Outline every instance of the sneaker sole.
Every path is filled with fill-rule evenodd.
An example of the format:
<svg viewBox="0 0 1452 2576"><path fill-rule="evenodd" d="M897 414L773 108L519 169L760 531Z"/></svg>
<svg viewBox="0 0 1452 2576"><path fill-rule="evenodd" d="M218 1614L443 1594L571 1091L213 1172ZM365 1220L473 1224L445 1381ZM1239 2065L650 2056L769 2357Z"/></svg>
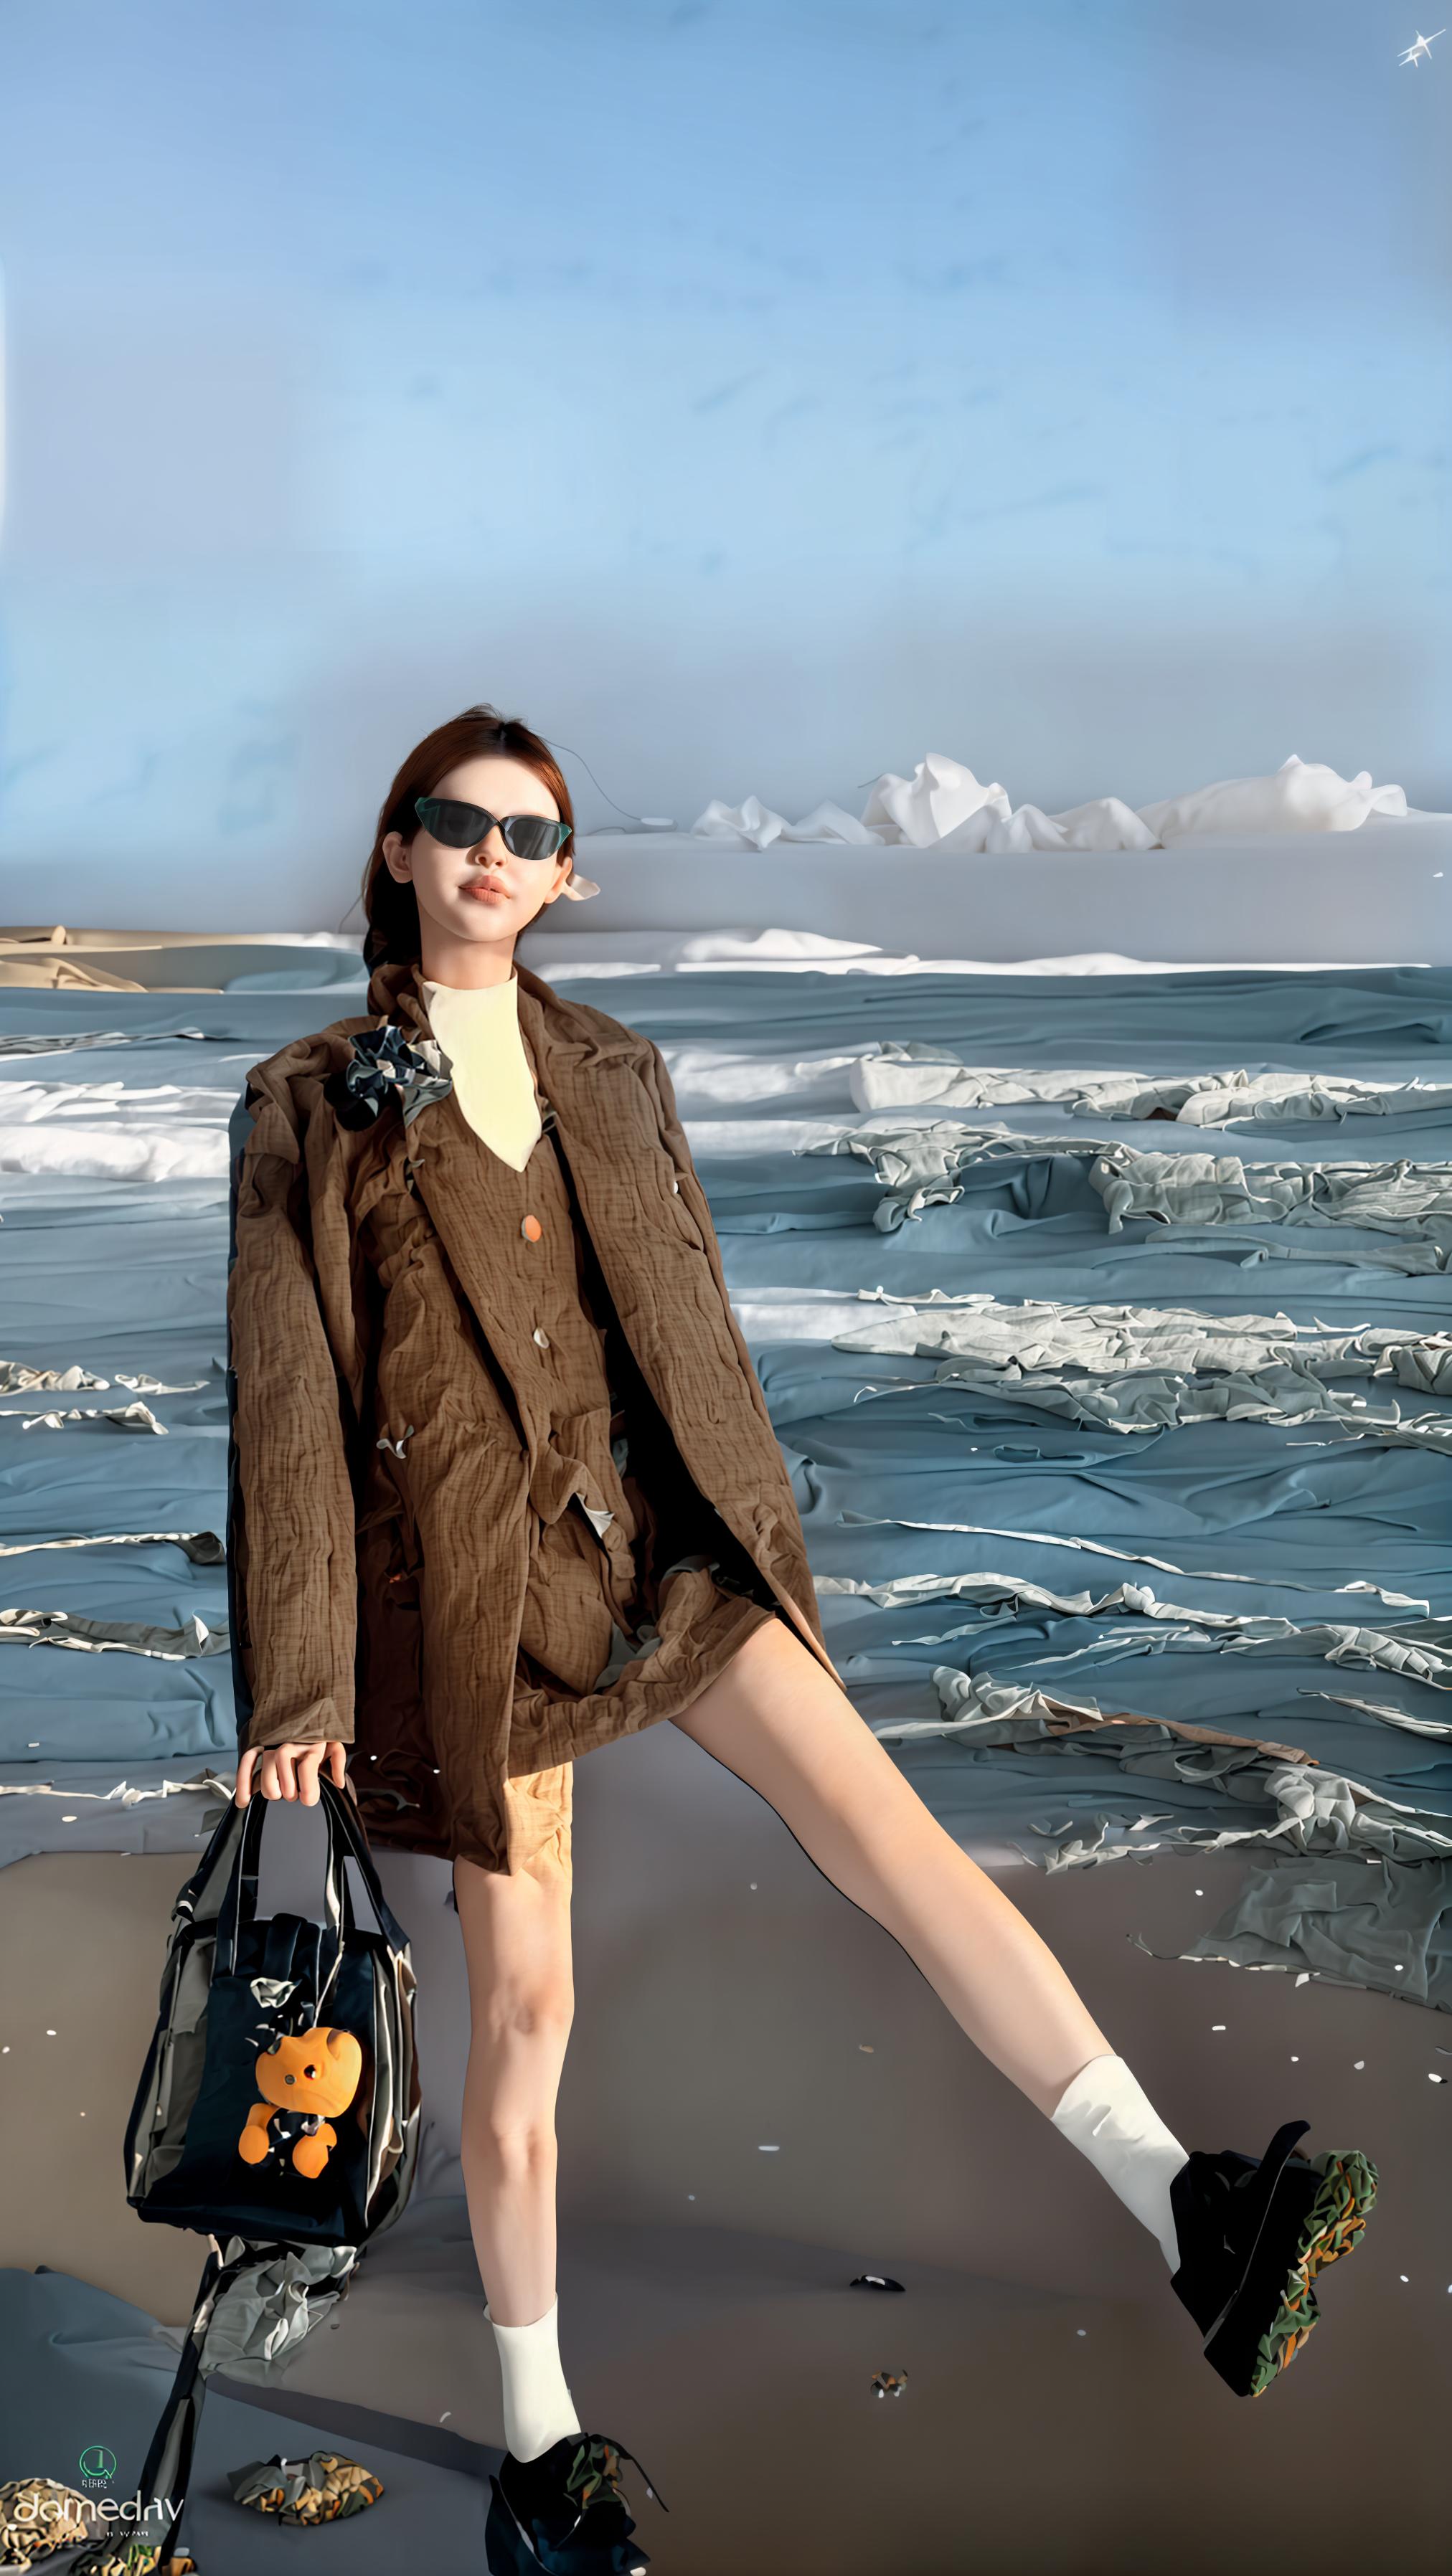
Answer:
<svg viewBox="0 0 1452 2576"><path fill-rule="evenodd" d="M1377 2169L1361 2151L1329 2151L1311 2159L1291 2158L1278 2182L1281 2192L1294 2179L1301 2205L1301 2219L1277 2224L1273 2193L1261 2245L1246 2280L1205 2347L1206 2357L1239 2395L1262 2395L1303 2347L1319 2316L1312 2286L1320 2273L1355 2247L1377 2194Z"/></svg>
<svg viewBox="0 0 1452 2576"><path fill-rule="evenodd" d="M1360 2151L1330 2151L1311 2161L1323 2180L1305 2220L1294 2257L1283 2284L1276 2315L1257 2345L1250 2394L1262 2395L1302 2348L1319 2317L1312 2286L1318 2275L1356 2247L1377 2194L1377 2170Z"/></svg>

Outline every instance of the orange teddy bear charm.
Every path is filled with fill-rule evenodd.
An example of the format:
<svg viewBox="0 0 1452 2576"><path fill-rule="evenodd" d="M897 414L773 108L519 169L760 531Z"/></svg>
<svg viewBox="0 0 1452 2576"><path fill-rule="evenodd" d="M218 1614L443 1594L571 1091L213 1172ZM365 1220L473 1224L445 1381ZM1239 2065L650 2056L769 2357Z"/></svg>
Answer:
<svg viewBox="0 0 1452 2576"><path fill-rule="evenodd" d="M253 2166L276 2154L280 2160L290 2147L292 2165L301 2175L314 2180L323 2173L338 2136L327 2115L344 2112L357 2094L364 2059L359 2041L350 2031L334 2027L315 2027L305 2032L280 2037L273 2048L259 2053L256 2063L257 2087L266 2099L253 2104L239 2142L239 2154Z"/></svg>

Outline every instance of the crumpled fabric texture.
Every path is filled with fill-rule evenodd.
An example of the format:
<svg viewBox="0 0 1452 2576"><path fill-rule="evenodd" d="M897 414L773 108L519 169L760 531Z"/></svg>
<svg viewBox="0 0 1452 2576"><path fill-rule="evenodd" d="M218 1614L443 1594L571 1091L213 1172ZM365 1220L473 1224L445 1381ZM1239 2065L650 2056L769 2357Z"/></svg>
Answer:
<svg viewBox="0 0 1452 2576"><path fill-rule="evenodd" d="M932 1674L944 1716L877 1728L884 1741L913 1742L934 1735L964 1746L1024 1745L1103 1751L1125 1773L1213 1785L1222 1796L1263 1808L1263 1816L1245 1827L1152 1818L1173 1828L1157 1842L1110 1843L1117 1819L1037 1827L1054 1845L1051 1870L1163 1846L1217 1850L1248 1842L1279 1842L1301 1851L1366 1850L1404 1861L1452 1855L1452 1815L1418 1810L1299 1758L1286 1758L1288 1748L1168 1719L1102 1710L1095 1700L1069 1700L942 1666Z"/></svg>
<svg viewBox="0 0 1452 2576"><path fill-rule="evenodd" d="M918 1644L941 1643L964 1633L979 1635L999 1622L1014 1625L1021 1610L1038 1605L1069 1619L1101 1619L1112 1613L1131 1624L1138 1617L1163 1626L1149 1641L1158 1648L1165 1632L1211 1651L1316 1656L1331 1664L1361 1666L1404 1675L1435 1689L1452 1690L1452 1636L1445 1621L1427 1619L1384 1632L1355 1623L1301 1622L1265 1614L1217 1612L1159 1600L1150 1586L1123 1581L1102 1594L1057 1592L1019 1577L984 1571L952 1577L906 1577L883 1585L846 1577L822 1577L817 1588L822 1597L864 1597L883 1607L939 1599L971 1600L984 1606L968 1627L914 1636ZM1117 1631L1057 1659L1071 1662L1095 1651L1109 1660L1143 1648ZM1399 1711L1391 1722L1452 1731L1452 1719L1416 1722Z"/></svg>
<svg viewBox="0 0 1452 2576"><path fill-rule="evenodd" d="M1039 849L1092 851L1170 847L1199 834L1356 829L1371 813L1405 815L1405 791L1394 785L1375 787L1367 770L1348 781L1326 764L1303 762L1293 753L1275 774L1214 783L1138 809L1115 797L1095 799L1052 816L1030 803L1014 809L1001 783L981 784L967 767L947 755L929 753L908 779L886 772L874 783L860 819L826 799L794 825L751 795L737 808L713 798L691 828L696 835L766 848L778 840L902 843L913 847L1004 854Z"/></svg>
<svg viewBox="0 0 1452 2576"><path fill-rule="evenodd" d="M1452 1246L1452 1167L1401 1160L1378 1165L1247 1164L1234 1155L1142 1153L1121 1145L1100 1153L1091 1166L1088 1180L1104 1200L1110 1232L1117 1232L1127 1218L1155 1218L1178 1225L1269 1221L1336 1226L1368 1226L1402 1234L1428 1236L1441 1246Z"/></svg>
<svg viewBox="0 0 1452 2576"><path fill-rule="evenodd" d="M1452 1394L1452 1332L1415 1333L1393 1326L1368 1325L1352 1331L1298 1323L1283 1311L1219 1315L1171 1305L1083 1304L1031 1298L1009 1303L984 1290L955 1297L936 1291L909 1299L876 1292L884 1315L850 1334L833 1336L835 1348L926 1355L945 1353L1007 1372L1075 1369L1110 1378L1137 1372L1190 1374L1213 1371L1252 1375L1270 1363L1288 1359L1326 1379L1389 1376L1402 1385Z"/></svg>
<svg viewBox="0 0 1452 2576"><path fill-rule="evenodd" d="M1112 1142L1086 1133L1019 1133L1002 1127L970 1128L958 1122L943 1121L878 1130L847 1130L802 1147L806 1155L850 1155L870 1163L883 1194L874 1212L873 1224L879 1231L894 1232L929 1206L954 1204L963 1196L962 1174L976 1164L1005 1163L1015 1158L1076 1160L1088 1166Z"/></svg>
<svg viewBox="0 0 1452 2576"><path fill-rule="evenodd" d="M203 2377L221 2370L235 2379L270 2384L282 2379L292 2355L338 2304L362 2255L359 2247L311 2245L263 2252L222 2291L210 2315L199 2366ZM247 2250L247 2239L233 2235L223 2246L224 2263L236 2262Z"/></svg>
<svg viewBox="0 0 1452 2576"><path fill-rule="evenodd" d="M281 2454L228 2473L233 2502L270 2515L283 2522L306 2527L349 2517L374 2505L385 2492L381 2479L358 2463L339 2454L317 2451L297 2459Z"/></svg>
<svg viewBox="0 0 1452 2576"><path fill-rule="evenodd" d="M1426 1859L1411 1867L1345 1855L1320 1857L1308 1862L1256 1860L1234 1901L1217 1924L1181 1956L1186 1959L1221 1961L1250 1970L1289 1973L1380 1991L1452 2013L1452 1860Z"/></svg>
<svg viewBox="0 0 1452 2576"><path fill-rule="evenodd" d="M196 1613L178 1625L93 1618L62 1610L47 1611L17 1607L0 1609L0 1642L11 1639L28 1644L40 1643L94 1652L121 1651L175 1660L226 1654L230 1648L227 1630L211 1631Z"/></svg>
<svg viewBox="0 0 1452 2576"><path fill-rule="evenodd" d="M1278 1223L1367 1227L1431 1239L1443 1259L1452 1247L1452 1168L1401 1160L1380 1165L1293 1163L1250 1164L1232 1154L1147 1152L1086 1133L1033 1133L937 1121L889 1130L850 1130L808 1145L802 1150L813 1155L849 1154L870 1162L884 1193L873 1218L878 1229L892 1232L930 1206L954 1204L963 1195L963 1175L974 1166L1019 1157L1084 1163L1089 1186L1102 1198L1111 1234L1129 1219L1155 1219L1175 1226Z"/></svg>
<svg viewBox="0 0 1452 2576"><path fill-rule="evenodd" d="M1371 1430L1387 1440L1452 1448L1452 1413L1408 1414L1388 1395L1380 1403L1349 1391L1356 1382L1383 1381L1430 1395L1452 1395L1452 1333L1411 1334L1386 1326L1345 1333L1297 1325L1286 1315L1217 1317L1185 1310L1060 1305L1046 1300L1003 1305L986 1292L951 1301L932 1298L832 1340L838 1350L941 1356L935 1382L973 1388L1032 1409L1129 1434L1190 1422L1261 1419L1293 1425L1321 1417L1359 1436Z"/></svg>
<svg viewBox="0 0 1452 2576"><path fill-rule="evenodd" d="M1249 1073L1246 1069L1157 1076L1131 1072L1020 1069L969 1064L943 1050L909 1042L884 1041L852 1062L849 1084L856 1104L867 1109L930 1102L946 1107L993 1107L1039 1103L1052 1104L1085 1116L1132 1121L1161 1118L1204 1127L1299 1123L1339 1124L1352 1117L1444 1118L1452 1107L1452 1085L1421 1081L1377 1082L1290 1068Z"/></svg>

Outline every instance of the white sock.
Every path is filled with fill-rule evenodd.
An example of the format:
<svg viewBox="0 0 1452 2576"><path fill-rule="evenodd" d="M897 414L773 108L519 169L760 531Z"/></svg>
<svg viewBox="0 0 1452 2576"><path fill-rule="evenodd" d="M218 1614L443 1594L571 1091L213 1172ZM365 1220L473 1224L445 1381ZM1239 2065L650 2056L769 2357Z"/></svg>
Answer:
<svg viewBox="0 0 1452 2576"><path fill-rule="evenodd" d="M558 2301L540 2318L527 2326L509 2327L490 2320L499 2354L502 2378L505 2444L508 2451L521 2463L538 2457L560 2439L582 2431L563 2375L558 2349Z"/></svg>
<svg viewBox="0 0 1452 2576"><path fill-rule="evenodd" d="M1179 2269L1180 2257L1170 2197L1170 2181L1188 2161L1186 2152L1158 2116L1126 2063L1118 2055L1104 2054L1090 2061L1072 2080L1051 2116L1053 2125L1085 2155L1125 2205L1158 2240L1172 2272Z"/></svg>

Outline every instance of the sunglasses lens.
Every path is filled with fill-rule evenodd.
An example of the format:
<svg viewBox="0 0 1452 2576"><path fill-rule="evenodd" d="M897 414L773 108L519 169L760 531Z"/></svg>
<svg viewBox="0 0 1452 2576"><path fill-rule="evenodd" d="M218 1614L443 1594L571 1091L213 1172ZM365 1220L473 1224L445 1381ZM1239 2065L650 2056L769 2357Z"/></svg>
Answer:
<svg viewBox="0 0 1452 2576"><path fill-rule="evenodd" d="M528 815L508 817L502 828L506 847L516 856L527 860L538 861L552 857L562 845L565 827L557 821Z"/></svg>
<svg viewBox="0 0 1452 2576"><path fill-rule="evenodd" d="M490 825L490 819L483 810L461 801L424 797L416 800L416 810L426 829L446 847L466 848L483 838Z"/></svg>

